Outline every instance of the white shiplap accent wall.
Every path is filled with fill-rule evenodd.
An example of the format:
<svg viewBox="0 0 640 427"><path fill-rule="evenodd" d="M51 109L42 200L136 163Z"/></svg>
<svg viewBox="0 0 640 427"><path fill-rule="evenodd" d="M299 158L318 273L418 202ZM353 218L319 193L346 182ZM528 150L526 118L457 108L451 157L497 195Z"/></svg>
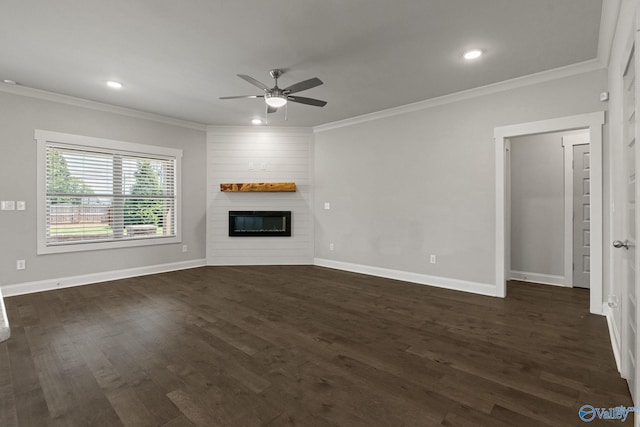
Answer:
<svg viewBox="0 0 640 427"><path fill-rule="evenodd" d="M312 211L313 199L312 185L313 169L313 132L309 129L210 127L207 134L207 261L209 265L313 264L314 228ZM228 214L229 210L292 210L292 237L228 237ZM270 182L296 182L297 193L222 193L219 188L219 183Z"/></svg>

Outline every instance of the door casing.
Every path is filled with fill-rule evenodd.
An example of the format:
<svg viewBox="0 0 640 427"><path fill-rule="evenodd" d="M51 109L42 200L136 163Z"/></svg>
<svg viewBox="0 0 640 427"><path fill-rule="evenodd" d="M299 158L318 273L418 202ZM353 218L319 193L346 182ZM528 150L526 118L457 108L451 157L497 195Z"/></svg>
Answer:
<svg viewBox="0 0 640 427"><path fill-rule="evenodd" d="M605 122L605 113L601 111L592 113L499 127L494 129L496 173L496 248L496 296L506 297L506 281L509 258L510 230L508 226L508 212L507 153L506 146L509 138L546 133L583 129L589 129L591 149L590 163L591 173L591 219L592 223L591 242L590 313L602 314L603 274L603 208L602 201L603 197L602 142L603 126Z"/></svg>

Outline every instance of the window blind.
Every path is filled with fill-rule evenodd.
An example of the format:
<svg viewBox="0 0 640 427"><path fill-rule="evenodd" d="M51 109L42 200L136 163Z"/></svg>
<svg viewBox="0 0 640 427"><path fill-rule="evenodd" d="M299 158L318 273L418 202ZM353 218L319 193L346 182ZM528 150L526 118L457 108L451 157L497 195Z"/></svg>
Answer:
<svg viewBox="0 0 640 427"><path fill-rule="evenodd" d="M46 149L46 246L109 241L121 241L127 239L154 239L176 236L176 157L148 154L47 142Z"/></svg>

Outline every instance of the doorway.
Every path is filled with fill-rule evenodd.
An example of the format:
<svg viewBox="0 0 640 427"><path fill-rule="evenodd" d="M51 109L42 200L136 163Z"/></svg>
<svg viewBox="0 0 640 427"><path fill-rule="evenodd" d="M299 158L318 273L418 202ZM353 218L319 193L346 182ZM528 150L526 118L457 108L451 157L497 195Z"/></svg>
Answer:
<svg viewBox="0 0 640 427"><path fill-rule="evenodd" d="M589 129L584 129L514 137L508 141L507 180L507 222L511 233L510 252L507 256L508 279L559 286L589 288L590 256L590 181Z"/></svg>
<svg viewBox="0 0 640 427"><path fill-rule="evenodd" d="M510 252L511 232L509 224L508 205L508 157L507 144L509 139L521 136L532 135L580 129L588 129L591 149L589 158L590 172L590 220L591 226L590 233L590 312L596 314L602 314L602 241L603 237L602 208L602 127L604 123L604 112L586 114L501 127L494 129L495 143L496 181L496 296L506 297L506 280L510 263Z"/></svg>

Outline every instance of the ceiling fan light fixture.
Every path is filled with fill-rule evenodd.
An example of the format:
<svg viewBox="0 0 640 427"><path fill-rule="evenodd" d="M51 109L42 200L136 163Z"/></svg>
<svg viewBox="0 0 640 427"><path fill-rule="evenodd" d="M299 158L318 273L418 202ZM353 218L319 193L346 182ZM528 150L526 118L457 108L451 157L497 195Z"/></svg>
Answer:
<svg viewBox="0 0 640 427"><path fill-rule="evenodd" d="M265 101L268 106L275 108L279 108L283 106L287 103L287 99L285 96L281 95L276 95L268 94L269 93L265 94Z"/></svg>

